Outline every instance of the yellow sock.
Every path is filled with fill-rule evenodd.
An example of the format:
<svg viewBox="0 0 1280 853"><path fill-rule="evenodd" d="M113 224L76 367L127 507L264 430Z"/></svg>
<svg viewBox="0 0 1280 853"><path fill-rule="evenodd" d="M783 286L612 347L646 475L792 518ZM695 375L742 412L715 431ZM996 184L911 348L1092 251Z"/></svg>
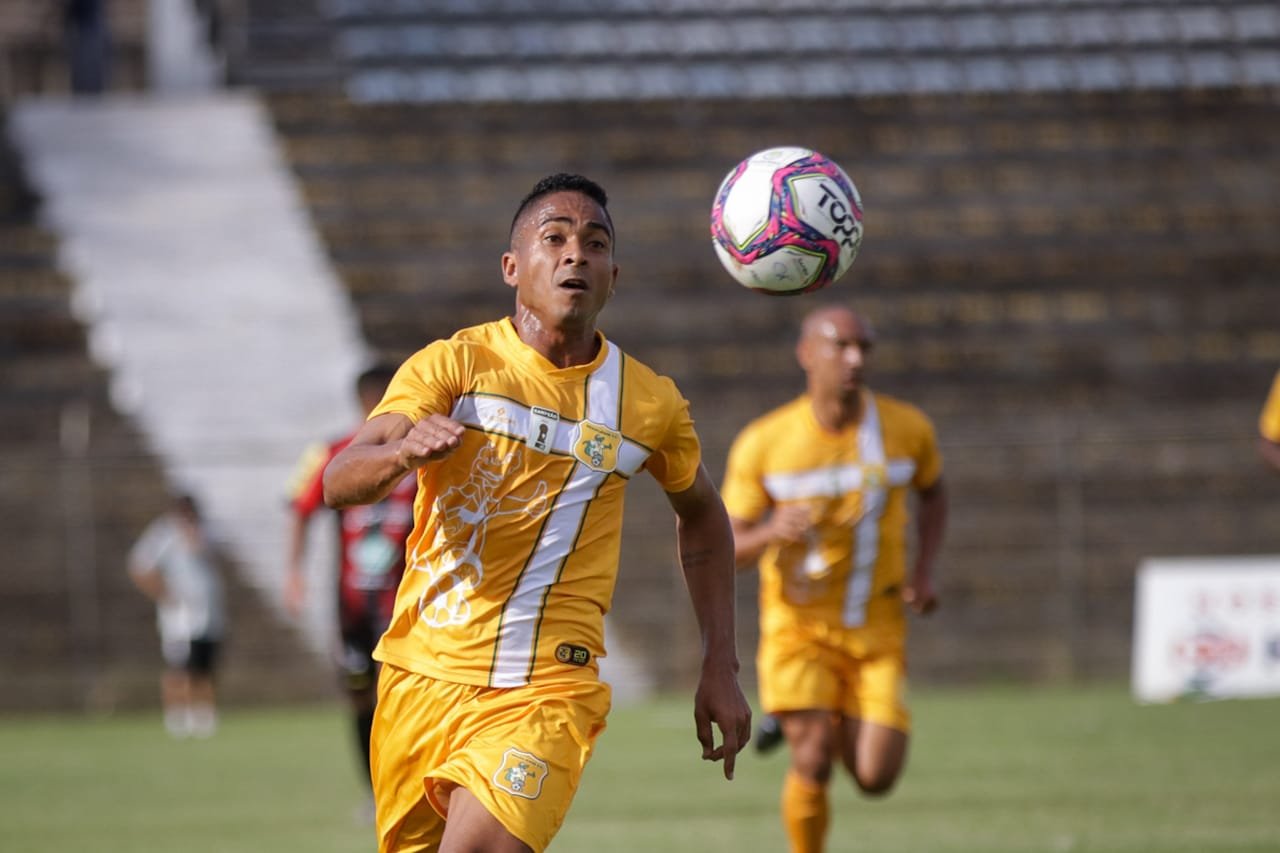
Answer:
<svg viewBox="0 0 1280 853"><path fill-rule="evenodd" d="M782 792L781 805L783 824L791 846L791 853L822 853L829 820L828 800L825 786L805 780L792 770L785 777Z"/></svg>

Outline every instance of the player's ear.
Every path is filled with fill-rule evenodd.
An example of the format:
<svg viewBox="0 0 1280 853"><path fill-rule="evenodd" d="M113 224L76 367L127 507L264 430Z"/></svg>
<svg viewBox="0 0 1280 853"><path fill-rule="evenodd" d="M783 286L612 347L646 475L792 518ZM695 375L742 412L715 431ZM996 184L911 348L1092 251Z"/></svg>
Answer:
<svg viewBox="0 0 1280 853"><path fill-rule="evenodd" d="M505 252L501 258L501 265L504 282L511 287L516 287L518 282L517 275L517 261L514 252Z"/></svg>
<svg viewBox="0 0 1280 853"><path fill-rule="evenodd" d="M797 362L802 369L807 371L809 367L808 351L805 338L801 337L796 343L795 354Z"/></svg>
<svg viewBox="0 0 1280 853"><path fill-rule="evenodd" d="M618 278L619 268L617 264L614 264L612 270L612 278L609 286L608 295L610 298L614 295Z"/></svg>

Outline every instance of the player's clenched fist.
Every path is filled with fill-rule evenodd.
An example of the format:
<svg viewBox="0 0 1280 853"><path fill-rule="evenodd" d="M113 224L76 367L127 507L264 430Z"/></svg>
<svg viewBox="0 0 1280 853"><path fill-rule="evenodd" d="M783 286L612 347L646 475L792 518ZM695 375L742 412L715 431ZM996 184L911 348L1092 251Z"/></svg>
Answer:
<svg viewBox="0 0 1280 853"><path fill-rule="evenodd" d="M808 533L814 528L812 509L808 505L788 503L775 508L768 522L768 541L779 543L795 543L803 541Z"/></svg>
<svg viewBox="0 0 1280 853"><path fill-rule="evenodd" d="M446 456L459 447L466 428L460 423L442 414L432 414L426 418L418 421L400 441L397 451L397 457L406 470L415 469Z"/></svg>

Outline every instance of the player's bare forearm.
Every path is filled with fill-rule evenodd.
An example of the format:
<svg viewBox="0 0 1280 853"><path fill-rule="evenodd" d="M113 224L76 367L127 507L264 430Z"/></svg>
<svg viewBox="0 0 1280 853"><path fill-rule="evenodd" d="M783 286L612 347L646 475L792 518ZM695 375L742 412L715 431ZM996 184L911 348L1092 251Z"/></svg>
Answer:
<svg viewBox="0 0 1280 853"><path fill-rule="evenodd" d="M292 571L300 571L302 566L306 548L307 531L309 522L309 516L305 516L295 511L291 515L290 528L286 558L287 568Z"/></svg>
<svg viewBox="0 0 1280 853"><path fill-rule="evenodd" d="M415 423L403 415L387 413L372 418L363 425L349 445L336 455L326 468L323 476L324 496L327 505L334 508L373 503L387 496L404 476L430 462L446 457L460 446L465 427L444 415L433 414Z"/></svg>
<svg viewBox="0 0 1280 853"><path fill-rule="evenodd" d="M941 546L945 531L948 512L948 501L945 483L940 478L931 486L920 493L918 528L918 553L916 565L916 572L931 578L933 565Z"/></svg>
<svg viewBox="0 0 1280 853"><path fill-rule="evenodd" d="M939 480L920 493L917 528L918 551L914 569L903 589L903 598L914 612L924 616L932 612L938 607L938 600L933 581L933 567L942 542L946 524L947 500L945 485Z"/></svg>
<svg viewBox="0 0 1280 853"><path fill-rule="evenodd" d="M138 589L151 600L159 603L165 599L167 591L163 576L154 566L135 566L131 568L130 575Z"/></svg>
<svg viewBox="0 0 1280 853"><path fill-rule="evenodd" d="M734 598L735 589L728 549L702 547L702 537L694 528L684 527L680 534L680 561L701 634L704 665L723 666L737 671L738 663L736 655Z"/></svg>
<svg viewBox="0 0 1280 853"><path fill-rule="evenodd" d="M291 522L288 551L286 558L286 569L284 599L287 610L295 617L300 614L305 598L304 558L306 547L306 535L309 517L294 511Z"/></svg>
<svg viewBox="0 0 1280 853"><path fill-rule="evenodd" d="M731 660L736 669L737 662L734 641L734 574L733 535L728 516L708 478L704 483L705 472L700 471L699 478L691 488L672 501L677 513L677 534L680 563L702 635L704 658Z"/></svg>
<svg viewBox="0 0 1280 853"><path fill-rule="evenodd" d="M731 516L731 528L734 541L734 559L737 567L744 570L752 567L768 545L768 532L762 522L751 522Z"/></svg>
<svg viewBox="0 0 1280 853"><path fill-rule="evenodd" d="M725 778L733 779L736 754L750 739L750 709L741 691L737 676L739 665L736 653L733 542L728 516L705 470L700 469L694 484L684 492L668 495L676 512L680 561L702 637L703 655L700 679L695 698L695 718L696 732L704 760L723 761ZM721 731L721 744L715 745L713 725Z"/></svg>
<svg viewBox="0 0 1280 853"><path fill-rule="evenodd" d="M380 444L379 445L349 446L335 456L326 469L324 476L324 500L329 507L340 509L355 505L375 503L388 495L409 471L399 461L394 444Z"/></svg>

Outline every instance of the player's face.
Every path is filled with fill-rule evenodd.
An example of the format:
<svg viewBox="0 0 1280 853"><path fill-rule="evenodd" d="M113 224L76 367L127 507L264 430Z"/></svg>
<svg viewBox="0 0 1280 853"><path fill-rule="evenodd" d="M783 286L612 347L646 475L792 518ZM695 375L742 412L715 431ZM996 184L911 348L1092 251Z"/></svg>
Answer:
<svg viewBox="0 0 1280 853"><path fill-rule="evenodd" d="M810 389L816 394L847 396L855 395L864 384L866 370L874 341L869 326L851 311L838 310L825 313L813 319L800 344L798 351L800 362L808 377Z"/></svg>
<svg viewBox="0 0 1280 853"><path fill-rule="evenodd" d="M550 194L536 201L523 215L513 236L511 249L502 258L504 281L517 290L517 302L544 323L553 328L592 324L612 293L618 271L613 261L613 237L603 210L596 201L578 192L565 191Z"/></svg>

